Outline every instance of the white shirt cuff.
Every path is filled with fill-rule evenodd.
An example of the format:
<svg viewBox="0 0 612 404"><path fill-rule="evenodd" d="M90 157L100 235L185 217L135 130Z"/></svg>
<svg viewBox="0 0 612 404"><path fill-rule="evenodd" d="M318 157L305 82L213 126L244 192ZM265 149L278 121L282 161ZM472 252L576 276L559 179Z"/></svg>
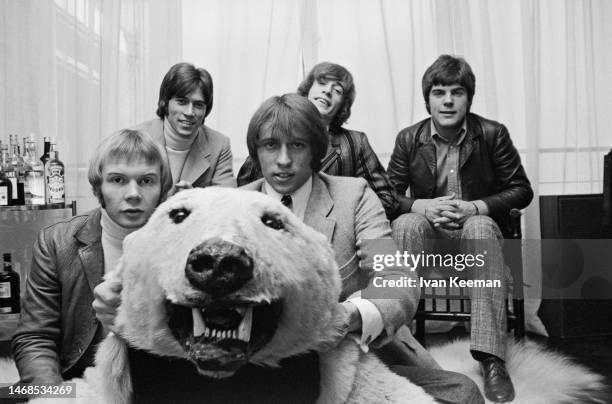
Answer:
<svg viewBox="0 0 612 404"><path fill-rule="evenodd" d="M361 337L355 336L356 341L360 346L363 352L367 353L369 350L369 344L375 340L383 331L384 327L381 314L377 307L371 301L357 297L350 297L346 302L350 302L356 306L360 313L362 321L362 328Z"/></svg>

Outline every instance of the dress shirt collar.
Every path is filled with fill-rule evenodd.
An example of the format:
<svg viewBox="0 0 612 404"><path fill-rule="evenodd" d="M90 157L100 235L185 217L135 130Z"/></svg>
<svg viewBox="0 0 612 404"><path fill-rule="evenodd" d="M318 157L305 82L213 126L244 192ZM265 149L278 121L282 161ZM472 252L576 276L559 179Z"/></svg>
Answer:
<svg viewBox="0 0 612 404"><path fill-rule="evenodd" d="M310 176L306 182L299 188L294 192L290 194L292 198L292 211L299 219L303 221L306 209L308 202L312 189L312 176ZM263 188L263 192L275 199L280 201L284 194L281 194L275 191L272 186L271 187L264 178Z"/></svg>
<svg viewBox="0 0 612 404"><path fill-rule="evenodd" d="M457 145L461 145L466 136L467 130L467 120L468 119L464 118L462 125L456 138L457 139L455 143ZM431 134L432 140L436 139L446 142L444 143L449 143L449 140L439 134L432 119L430 121Z"/></svg>

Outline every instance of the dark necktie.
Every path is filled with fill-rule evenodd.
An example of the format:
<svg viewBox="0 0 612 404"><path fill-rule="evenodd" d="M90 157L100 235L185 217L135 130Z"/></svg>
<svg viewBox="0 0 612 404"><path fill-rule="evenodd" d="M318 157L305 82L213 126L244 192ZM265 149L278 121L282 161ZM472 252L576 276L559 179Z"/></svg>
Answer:
<svg viewBox="0 0 612 404"><path fill-rule="evenodd" d="M291 195L283 195L281 199L281 203L287 207L287 208L292 209L292 199Z"/></svg>

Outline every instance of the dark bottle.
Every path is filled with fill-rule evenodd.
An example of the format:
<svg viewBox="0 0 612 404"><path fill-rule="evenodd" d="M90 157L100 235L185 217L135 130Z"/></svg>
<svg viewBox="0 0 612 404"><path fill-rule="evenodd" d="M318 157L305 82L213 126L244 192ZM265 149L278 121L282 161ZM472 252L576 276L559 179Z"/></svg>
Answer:
<svg viewBox="0 0 612 404"><path fill-rule="evenodd" d="M43 153L40 158L40 161L45 165L49 158L49 154L51 146L51 138L49 137L44 137L44 146Z"/></svg>
<svg viewBox="0 0 612 404"><path fill-rule="evenodd" d="M3 256L4 264L1 272L0 273L0 314L18 314L20 311L20 279L19 274L12 269L11 258L11 254L6 252Z"/></svg>
<svg viewBox="0 0 612 404"><path fill-rule="evenodd" d="M11 193L9 197L8 205L16 205L23 204L18 202L20 202L18 193L19 189L19 183L17 175L13 166L11 163L11 159L8 151L3 150L0 162L2 172L5 178L11 182ZM3 199L0 203L4 203Z"/></svg>
<svg viewBox="0 0 612 404"><path fill-rule="evenodd" d="M12 194L13 188L11 180L7 177L5 173L0 168L0 206L8 206L12 205Z"/></svg>
<svg viewBox="0 0 612 404"><path fill-rule="evenodd" d="M7 179L11 182L12 186L12 195L10 205L17 206L25 204L24 183L19 181L18 177L16 175L15 171L7 171L6 175Z"/></svg>
<svg viewBox="0 0 612 404"><path fill-rule="evenodd" d="M14 135L14 142L12 145L12 152L10 162L11 170L7 172L7 176L13 184L13 196L12 205L25 205L25 198L24 160L19 151L19 147L17 137L17 135ZM12 177L15 177L14 181Z"/></svg>

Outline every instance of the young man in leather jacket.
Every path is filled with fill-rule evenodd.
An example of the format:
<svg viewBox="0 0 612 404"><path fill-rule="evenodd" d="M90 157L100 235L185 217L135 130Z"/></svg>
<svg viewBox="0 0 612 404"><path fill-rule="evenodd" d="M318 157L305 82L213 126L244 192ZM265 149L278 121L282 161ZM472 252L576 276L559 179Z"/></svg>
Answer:
<svg viewBox="0 0 612 404"><path fill-rule="evenodd" d="M475 90L475 77L469 65L463 58L442 54L425 72L421 83L426 107L431 117L402 130L398 134L388 168L388 174L400 199L402 215L393 222L393 235L405 252L417 253L432 251L436 239L457 240L462 253L480 253L478 245L487 244L486 264L478 274L479 279L500 280L502 287L470 287L471 309L471 353L480 363L485 381L485 396L493 402L507 402L514 398L514 388L505 368L506 330L505 300L507 296L506 280L507 276L502 253L503 234L510 209L524 209L531 201L533 193L517 152L504 125L471 113L470 108ZM409 188L410 196L404 196Z"/></svg>

